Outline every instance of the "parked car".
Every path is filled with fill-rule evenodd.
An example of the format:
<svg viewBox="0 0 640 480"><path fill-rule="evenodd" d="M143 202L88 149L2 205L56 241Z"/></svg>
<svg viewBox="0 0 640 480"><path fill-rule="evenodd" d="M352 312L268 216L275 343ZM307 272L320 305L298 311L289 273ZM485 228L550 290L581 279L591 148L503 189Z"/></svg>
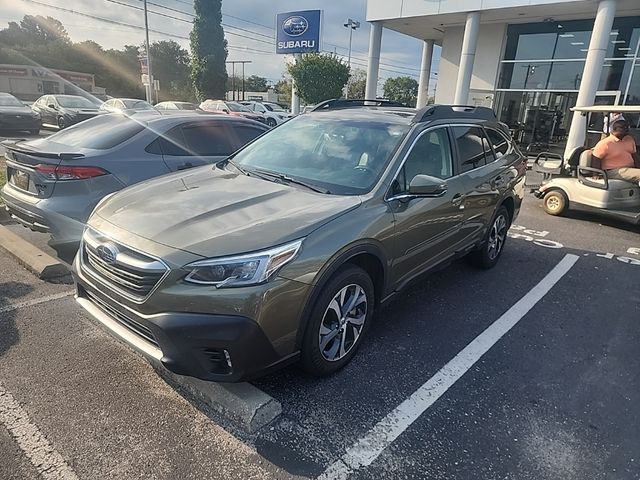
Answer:
<svg viewBox="0 0 640 480"><path fill-rule="evenodd" d="M34 230L51 233L50 245L66 260L75 254L87 218L100 199L127 186L168 173L219 161L267 130L267 126L240 118L191 114L165 115L139 113L134 120L122 114L102 115L43 139L5 143L8 181L0 194L10 214L17 220Z"/></svg>
<svg viewBox="0 0 640 480"><path fill-rule="evenodd" d="M4 93L0 92L0 130L13 132L24 131L28 131L33 134L38 134L41 126L41 119L40 114L28 106L26 106L18 99L14 96L8 93Z"/></svg>
<svg viewBox="0 0 640 480"><path fill-rule="evenodd" d="M96 105L84 97L76 95L42 95L33 105L33 110L40 114L42 122L41 126L61 130L67 127L75 124L87 119L92 118L101 113Z"/></svg>
<svg viewBox="0 0 640 480"><path fill-rule="evenodd" d="M280 105L268 102L257 102L253 101L251 102L243 102L243 104L252 111L265 117L267 125L274 127L293 117L291 114L283 109Z"/></svg>
<svg viewBox="0 0 640 480"><path fill-rule="evenodd" d="M190 102L174 101L168 101L164 102L160 102L153 107L159 110L166 111L170 111L199 110L199 106L195 104Z"/></svg>
<svg viewBox="0 0 640 480"><path fill-rule="evenodd" d="M523 197L526 161L492 110L481 107L432 106L419 110L386 106L385 102L337 101L325 104L270 131L220 163L155 179L104 199L91 216L73 267L79 304L115 334L177 373L215 381L240 381L300 359L307 370L319 376L336 371L351 360L370 324L375 309L420 275L467 254L474 264L487 269L498 263L511 222L517 217Z"/></svg>
<svg viewBox="0 0 640 480"><path fill-rule="evenodd" d="M100 107L101 111L109 113L126 113L131 114L140 111L153 111L154 107L149 103L143 100L127 98L111 98L103 103Z"/></svg>
<svg viewBox="0 0 640 480"><path fill-rule="evenodd" d="M200 109L207 112L215 113L219 113L242 117L261 122L262 123L266 123L266 118L253 112L245 106L235 102L216 100L206 100L200 104Z"/></svg>

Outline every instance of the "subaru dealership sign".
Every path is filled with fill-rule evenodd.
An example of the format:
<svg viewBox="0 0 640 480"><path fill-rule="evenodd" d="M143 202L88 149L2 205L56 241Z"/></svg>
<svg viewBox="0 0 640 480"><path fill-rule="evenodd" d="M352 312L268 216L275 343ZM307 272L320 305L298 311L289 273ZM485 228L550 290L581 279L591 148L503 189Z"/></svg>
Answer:
<svg viewBox="0 0 640 480"><path fill-rule="evenodd" d="M321 16L321 10L309 10L283 13L277 15L277 32L276 53L281 54L287 54L313 52L318 52L320 48Z"/></svg>

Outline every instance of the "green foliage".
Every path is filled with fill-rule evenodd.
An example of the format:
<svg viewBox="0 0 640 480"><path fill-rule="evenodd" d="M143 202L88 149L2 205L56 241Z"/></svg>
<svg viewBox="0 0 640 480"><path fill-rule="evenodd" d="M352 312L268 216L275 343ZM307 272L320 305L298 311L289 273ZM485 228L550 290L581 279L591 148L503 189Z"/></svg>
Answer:
<svg viewBox="0 0 640 480"><path fill-rule="evenodd" d="M418 82L414 79L407 76L402 77L388 78L385 82L383 88L385 98L403 103L414 108L416 105L418 90Z"/></svg>
<svg viewBox="0 0 640 480"><path fill-rule="evenodd" d="M190 35L192 59L191 68L191 76L195 93L199 100L203 100L207 98L224 98L226 93L226 84L227 76L225 63L228 55L227 46L222 25L221 0L194 0L194 6L195 16L193 29Z"/></svg>
<svg viewBox="0 0 640 480"><path fill-rule="evenodd" d="M159 101L172 100L190 100L195 99L195 93L189 78L190 72L190 58L188 52L184 49L174 40L155 42L151 44L150 53L152 61L152 67L153 75L160 83Z"/></svg>
<svg viewBox="0 0 640 480"><path fill-rule="evenodd" d="M366 81L367 75L365 71L360 69L356 69L351 74L347 88L348 94L348 98L353 99L364 99L366 90Z"/></svg>
<svg viewBox="0 0 640 480"><path fill-rule="evenodd" d="M292 85L291 81L283 78L274 85L275 92L278 94L278 99L280 104L286 104L290 106L291 103Z"/></svg>
<svg viewBox="0 0 640 480"><path fill-rule="evenodd" d="M333 54L309 53L301 56L295 63L288 66L288 71L296 83L298 94L306 103L315 104L329 99L341 97L345 86L349 78L349 68L343 61Z"/></svg>
<svg viewBox="0 0 640 480"><path fill-rule="evenodd" d="M245 91L258 92L266 92L268 88L267 83L268 85L268 80L263 77L255 75L250 75L245 81Z"/></svg>

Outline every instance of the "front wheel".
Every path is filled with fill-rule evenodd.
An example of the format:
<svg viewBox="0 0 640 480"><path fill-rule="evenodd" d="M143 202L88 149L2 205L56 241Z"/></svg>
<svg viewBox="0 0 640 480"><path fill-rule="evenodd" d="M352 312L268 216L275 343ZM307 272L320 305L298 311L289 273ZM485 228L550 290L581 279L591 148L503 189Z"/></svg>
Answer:
<svg viewBox="0 0 640 480"><path fill-rule="evenodd" d="M554 190L549 192L544 196L543 201L543 208L546 213L551 215L558 216L562 215L566 211L568 203L568 199L564 193L558 190Z"/></svg>
<svg viewBox="0 0 640 480"><path fill-rule="evenodd" d="M305 334L302 352L302 364L305 370L314 375L323 376L334 372L345 366L355 354L371 322L374 308L374 287L370 276L358 266L348 266L339 271L324 287L311 313Z"/></svg>
<svg viewBox="0 0 640 480"><path fill-rule="evenodd" d="M507 233L510 226L510 218L508 210L502 205L497 211L493 218L492 222L483 242L479 249L470 253L468 257L470 262L474 265L480 268L487 269L491 268L497 264L507 238Z"/></svg>
<svg viewBox="0 0 640 480"><path fill-rule="evenodd" d="M267 125L272 128L276 126L277 124L276 120L272 118L267 118L266 121Z"/></svg>
<svg viewBox="0 0 640 480"><path fill-rule="evenodd" d="M61 130L65 128L66 127L66 123L63 117L58 117L57 122L58 128Z"/></svg>

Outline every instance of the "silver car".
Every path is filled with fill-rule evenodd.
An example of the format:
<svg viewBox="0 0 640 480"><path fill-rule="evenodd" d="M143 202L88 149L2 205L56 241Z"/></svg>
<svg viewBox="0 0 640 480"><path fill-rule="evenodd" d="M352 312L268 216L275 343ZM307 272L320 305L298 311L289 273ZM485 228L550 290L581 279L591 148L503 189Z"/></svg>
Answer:
<svg viewBox="0 0 640 480"><path fill-rule="evenodd" d="M86 220L98 202L105 196L142 181L175 171L217 162L269 129L265 125L239 117L227 116L204 116L192 113L165 116L156 111L152 114L139 113L132 117L119 114L101 115L43 139L5 143L7 166L7 183L0 192L7 209L12 217L33 230L52 234L50 244L62 259L71 259L76 252Z"/></svg>

